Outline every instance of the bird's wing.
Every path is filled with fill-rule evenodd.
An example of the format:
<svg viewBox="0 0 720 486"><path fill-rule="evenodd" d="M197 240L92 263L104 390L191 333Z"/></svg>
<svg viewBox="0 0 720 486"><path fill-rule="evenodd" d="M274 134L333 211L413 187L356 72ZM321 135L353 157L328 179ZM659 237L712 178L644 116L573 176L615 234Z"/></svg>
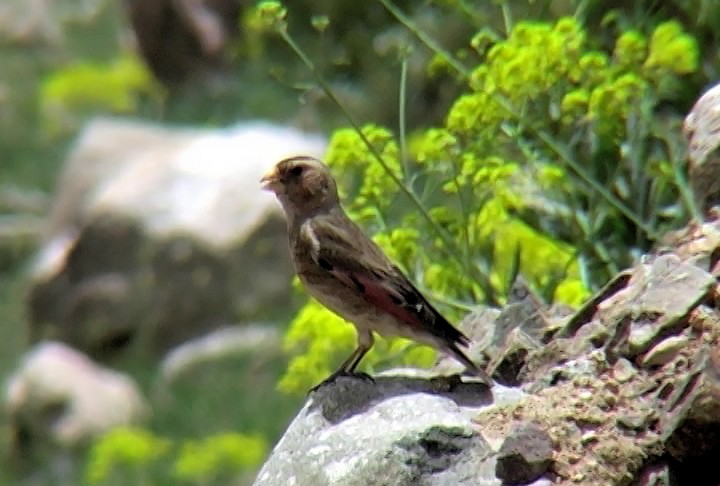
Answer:
<svg viewBox="0 0 720 486"><path fill-rule="evenodd" d="M401 271L393 265L376 244L364 235L358 227L343 214L337 214L322 218L316 218L307 222L301 233L309 240L312 258L319 267L331 274L346 286L362 295L367 302L390 314L400 321L419 331L428 332L451 343L468 344L469 340L446 320L424 297Z"/></svg>

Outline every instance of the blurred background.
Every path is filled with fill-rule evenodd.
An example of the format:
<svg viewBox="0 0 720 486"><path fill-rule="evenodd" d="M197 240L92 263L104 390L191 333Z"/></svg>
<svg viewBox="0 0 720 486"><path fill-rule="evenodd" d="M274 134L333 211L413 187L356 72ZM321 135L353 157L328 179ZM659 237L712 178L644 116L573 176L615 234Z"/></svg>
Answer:
<svg viewBox="0 0 720 486"><path fill-rule="evenodd" d="M541 160L565 158L536 151L523 129L543 124L562 146L566 157L585 164L599 184L628 204L629 212L596 210L591 196L567 196L574 172L561 166L562 198L542 199L546 187L515 178L511 184L528 198L504 213L563 244L546 250L565 257L569 270L543 294L576 305L606 279L652 245L660 232L680 226L697 212L682 174L684 149L679 124L697 97L717 77L719 8L711 1L670 2L514 1L483 2L302 0L263 6L243 0L0 0L0 375L4 378L0 484L251 484L256 470L303 402L302 390L352 347L352 332L315 348L298 367L315 371L282 392L277 387L290 362L282 337L306 298L293 287L283 220L272 197L259 191L258 178L281 157L302 153L341 160L342 128L354 122L385 127L396 137L451 123L459 96L482 87L480 71L462 74L450 61L476 66L523 20L553 24L566 15L583 27L582 64L567 58L574 65L618 79L633 62L643 66L650 94L637 102L639 117L611 107L633 105L635 99L611 97L626 88L614 84L600 100L559 85L580 82L568 67L545 67L568 71L546 85L531 76L521 83L540 86L527 96L548 101L517 104L525 126L494 120L503 136L526 142L505 150L508 158ZM484 285L456 294L455 316L479 302L502 303L508 278L492 274ZM398 250L394 257L442 296L464 283L423 271L410 254ZM577 202L595 227L562 223L577 213ZM361 186L365 173L348 169L346 187ZM433 357L416 350L405 362L431 364ZM492 254L479 268L492 267L494 257L517 263L513 254ZM402 238L389 232L384 244L404 249ZM495 134L468 133L467 139L500 141ZM421 139L409 137L410 153L417 157ZM432 212L451 233L454 226L441 212ZM615 42L633 28L641 37ZM289 338L294 343L313 338L301 333ZM508 70L503 76L519 80L524 74ZM399 363L404 359L378 359L372 363ZM386 357L407 349L388 347ZM588 115L572 115L580 104Z"/></svg>

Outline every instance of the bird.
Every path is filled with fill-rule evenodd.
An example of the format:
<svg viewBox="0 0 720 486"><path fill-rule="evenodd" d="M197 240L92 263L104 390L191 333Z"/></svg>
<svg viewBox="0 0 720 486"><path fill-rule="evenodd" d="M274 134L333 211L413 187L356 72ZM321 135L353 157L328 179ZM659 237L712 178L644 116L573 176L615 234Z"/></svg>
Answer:
<svg viewBox="0 0 720 486"><path fill-rule="evenodd" d="M297 276L309 294L327 308L356 327L357 335L357 347L335 372L311 390L312 391L342 375L370 377L363 373L356 372L356 367L374 344L374 333L387 337L400 336L435 348L453 357L464 365L467 371L487 384L492 384L491 378L459 349L470 345L470 339L441 315L404 274L384 253L347 215L341 206L336 182L327 165L313 157L300 155L280 160L261 180L262 188L275 194L286 217L291 257Z"/></svg>

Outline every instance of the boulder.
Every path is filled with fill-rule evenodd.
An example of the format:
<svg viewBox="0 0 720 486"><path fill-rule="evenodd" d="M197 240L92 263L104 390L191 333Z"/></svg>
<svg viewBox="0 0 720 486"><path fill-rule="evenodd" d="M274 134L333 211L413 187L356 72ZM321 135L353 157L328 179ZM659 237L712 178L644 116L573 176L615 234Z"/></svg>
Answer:
<svg viewBox="0 0 720 486"><path fill-rule="evenodd" d="M44 0L32 0L28 1L18 0L9 0L0 4L0 42L22 45L33 45L38 44L55 45L62 40L62 29L57 20L52 14L51 2Z"/></svg>
<svg viewBox="0 0 720 486"><path fill-rule="evenodd" d="M718 129L720 125L720 85L715 85L699 98L684 121L683 132L688 144L687 157L689 172L689 179L696 202L700 210L707 211L720 202L720 159L717 148L720 143L720 137Z"/></svg>
<svg viewBox="0 0 720 486"><path fill-rule="evenodd" d="M115 427L136 424L146 419L149 409L136 383L126 375L100 366L81 353L61 343L55 342L42 342L31 349L23 358L19 367L10 377L4 399L5 414L7 418L11 450L24 457L32 452L75 449L86 445L94 439Z"/></svg>
<svg viewBox="0 0 720 486"><path fill-rule="evenodd" d="M260 472L254 484L392 485L609 484L695 484L695 477L705 478L704 484L720 484L720 476L714 467L720 433L720 286L716 277L720 252L720 220L692 224L674 239L676 245L646 256L634 267L623 272L572 315L562 308L549 308L519 281L507 306L500 310L476 309L459 326L472 338L471 357L485 366L497 382L491 389L471 382L471 378L446 374L451 369L446 361L424 374L395 371L376 377L374 382L358 377L342 377L313 391Z"/></svg>
<svg viewBox="0 0 720 486"><path fill-rule="evenodd" d="M292 267L288 255L284 219L274 198L260 189L259 178L279 159L299 153L321 157L326 144L323 137L265 123L248 123L224 129L206 130L161 127L145 123L100 118L88 125L75 146L62 173L50 220L47 238L36 259L31 274L32 284L28 300L31 337L36 341L52 336L100 359L133 343L150 352L161 352L194 337L238 321L271 318L290 309Z"/></svg>
<svg viewBox="0 0 720 486"><path fill-rule="evenodd" d="M546 472L552 460L553 454L553 445L549 434L543 429L531 423L520 423L505 440L498 453L495 474L505 484L512 485L529 483L537 479Z"/></svg>
<svg viewBox="0 0 720 486"><path fill-rule="evenodd" d="M495 465L492 447L476 430L473 419L481 410L495 403L513 402L522 396L522 392L497 385L492 392L482 383L463 383L455 376L432 380L416 371L406 370L378 376L373 381L352 377L342 377L312 393L304 407L293 421L257 476L254 486L289 484L297 486L334 485L352 486L381 485L457 485L500 484L499 480L477 482L479 476L492 477Z"/></svg>
<svg viewBox="0 0 720 486"><path fill-rule="evenodd" d="M62 45L66 40L67 30L73 28L79 22L87 22L95 18L107 6L104 2L97 0L66 0L62 2L55 2L51 0L5 0L0 3L0 44L8 44L27 47L46 46L56 47Z"/></svg>
<svg viewBox="0 0 720 486"><path fill-rule="evenodd" d="M235 357L246 355L261 357L256 355L264 355L281 356L281 335L277 327L268 324L245 325L241 326L232 326L215 330L205 335L184 343L171 350L162 360L160 367L160 376L162 385L167 386L180 376L204 363L213 363L227 357Z"/></svg>
<svg viewBox="0 0 720 486"><path fill-rule="evenodd" d="M243 4L242 0L130 0L123 3L135 36L140 53L151 70L158 79L168 84L178 83L193 75L201 74L206 70L219 67L222 63L224 50L229 42L238 35L240 18Z"/></svg>

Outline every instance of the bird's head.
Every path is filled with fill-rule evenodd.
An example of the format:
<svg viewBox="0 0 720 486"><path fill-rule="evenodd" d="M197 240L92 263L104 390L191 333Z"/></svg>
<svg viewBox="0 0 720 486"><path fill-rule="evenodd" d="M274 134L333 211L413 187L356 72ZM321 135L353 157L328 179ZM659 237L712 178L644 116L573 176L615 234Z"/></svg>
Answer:
<svg viewBox="0 0 720 486"><path fill-rule="evenodd" d="M289 217L301 217L310 216L324 210L330 210L338 204L338 196L336 184L327 166L317 159L307 156L297 156L279 161L261 180L263 189L274 192Z"/></svg>

